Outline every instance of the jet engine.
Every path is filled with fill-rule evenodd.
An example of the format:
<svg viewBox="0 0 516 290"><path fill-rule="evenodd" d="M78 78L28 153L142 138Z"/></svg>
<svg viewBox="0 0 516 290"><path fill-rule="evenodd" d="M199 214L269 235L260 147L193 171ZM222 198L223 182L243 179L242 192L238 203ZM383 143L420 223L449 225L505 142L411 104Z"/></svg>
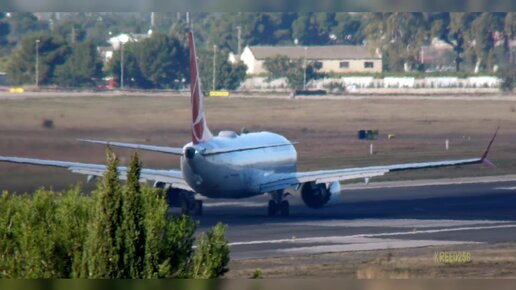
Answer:
<svg viewBox="0 0 516 290"><path fill-rule="evenodd" d="M185 148L184 152L184 156L188 159L192 159L194 158L196 153L196 149L192 147L189 147Z"/></svg>
<svg viewBox="0 0 516 290"><path fill-rule="evenodd" d="M172 187L171 185L163 182L155 182L153 186L153 187L163 189L166 197L167 203L168 203L170 207L181 207L181 203L184 198L190 194L195 194L188 191Z"/></svg>
<svg viewBox="0 0 516 290"><path fill-rule="evenodd" d="M311 208L316 209L320 208L325 205L329 202L338 199L340 196L340 183L337 181L327 184L323 183L317 184L313 182L304 183L301 188L301 196L303 201L307 206Z"/></svg>

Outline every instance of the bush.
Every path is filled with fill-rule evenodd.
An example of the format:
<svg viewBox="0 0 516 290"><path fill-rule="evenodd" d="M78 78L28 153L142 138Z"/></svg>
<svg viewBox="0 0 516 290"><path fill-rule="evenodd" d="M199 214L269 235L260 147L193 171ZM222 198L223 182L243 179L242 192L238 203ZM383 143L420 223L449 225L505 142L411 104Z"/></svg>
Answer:
<svg viewBox="0 0 516 290"><path fill-rule="evenodd" d="M0 234L0 277L11 278L64 278L73 276L73 273L78 273L83 249L83 244L86 234L86 226L89 220L89 214L91 206L91 199L81 196L77 187L62 193L56 193L42 189L37 191L31 196L27 195L19 196L9 195L5 191L0 201L0 221L1 225Z"/></svg>
<svg viewBox="0 0 516 290"><path fill-rule="evenodd" d="M200 235L197 248L197 252L194 258L193 262L192 277L195 278L208 279L223 276L228 270L227 265L229 261L229 248L225 239L224 234L226 226L219 223L214 228L214 229L206 233Z"/></svg>
<svg viewBox="0 0 516 290"><path fill-rule="evenodd" d="M81 194L78 186L62 193L58 193L41 189L30 195L11 195L4 191L0 199L0 278L68 278L72 277L93 278L210 278L223 276L228 269L229 249L224 237L225 226L219 224L211 231L199 237L197 252L193 251L196 222L187 216L167 218L168 207L164 195L157 189L139 185L140 163L137 156L133 156L128 173L128 181L123 187L120 183L117 168L118 160L112 152L108 151L108 168L92 197Z"/></svg>

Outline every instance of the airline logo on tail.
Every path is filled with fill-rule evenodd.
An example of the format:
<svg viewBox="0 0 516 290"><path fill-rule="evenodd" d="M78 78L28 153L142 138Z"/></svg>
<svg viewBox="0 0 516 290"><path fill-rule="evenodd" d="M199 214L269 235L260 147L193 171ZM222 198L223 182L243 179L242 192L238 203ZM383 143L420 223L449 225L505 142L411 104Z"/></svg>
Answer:
<svg viewBox="0 0 516 290"><path fill-rule="evenodd" d="M193 32L189 32L190 65L191 94L192 110L192 140L193 144L198 144L206 141L212 138L212 135L206 124L206 120L204 116L203 107L203 99L199 75L195 45L193 36Z"/></svg>

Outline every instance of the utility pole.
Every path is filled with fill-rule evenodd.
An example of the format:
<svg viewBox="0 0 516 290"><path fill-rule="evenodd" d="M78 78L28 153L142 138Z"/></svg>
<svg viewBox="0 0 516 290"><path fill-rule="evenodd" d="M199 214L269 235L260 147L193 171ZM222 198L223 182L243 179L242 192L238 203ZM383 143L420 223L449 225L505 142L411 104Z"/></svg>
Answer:
<svg viewBox="0 0 516 290"><path fill-rule="evenodd" d="M39 86L39 47L40 39L36 39L36 55L35 72L35 83L37 89Z"/></svg>
<svg viewBox="0 0 516 290"><path fill-rule="evenodd" d="M124 44L125 43L121 42L121 58L120 75L120 89L123 90L124 88L124 52L123 48Z"/></svg>
<svg viewBox="0 0 516 290"><path fill-rule="evenodd" d="M124 88L124 45L129 39L129 37L125 34L121 34L118 38L118 39L120 43L121 52L120 71L120 89L123 90Z"/></svg>
<svg viewBox="0 0 516 290"><path fill-rule="evenodd" d="M213 45L213 71L212 86L212 90L215 91L216 75L216 45Z"/></svg>
<svg viewBox="0 0 516 290"><path fill-rule="evenodd" d="M307 61L307 48L305 45L304 50L304 63L303 68L304 72L303 79L303 90L306 90L306 77Z"/></svg>
<svg viewBox="0 0 516 290"><path fill-rule="evenodd" d="M238 39L237 48L237 52L240 57L241 51L241 26L238 26L236 27L237 31L237 41Z"/></svg>

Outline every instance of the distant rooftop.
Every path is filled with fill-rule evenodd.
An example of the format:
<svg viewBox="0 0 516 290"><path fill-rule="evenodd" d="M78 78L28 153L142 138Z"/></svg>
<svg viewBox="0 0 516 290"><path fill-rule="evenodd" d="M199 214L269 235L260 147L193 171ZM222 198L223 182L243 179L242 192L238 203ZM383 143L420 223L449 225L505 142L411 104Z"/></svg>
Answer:
<svg viewBox="0 0 516 290"><path fill-rule="evenodd" d="M368 47L362 46L336 45L330 45L326 46L306 46L306 55L307 59L362 59L366 58L375 59L381 59L381 56L378 55L369 51ZM257 59L262 59L274 57L280 55L284 55L290 58L305 58L305 46L249 46L249 48Z"/></svg>

